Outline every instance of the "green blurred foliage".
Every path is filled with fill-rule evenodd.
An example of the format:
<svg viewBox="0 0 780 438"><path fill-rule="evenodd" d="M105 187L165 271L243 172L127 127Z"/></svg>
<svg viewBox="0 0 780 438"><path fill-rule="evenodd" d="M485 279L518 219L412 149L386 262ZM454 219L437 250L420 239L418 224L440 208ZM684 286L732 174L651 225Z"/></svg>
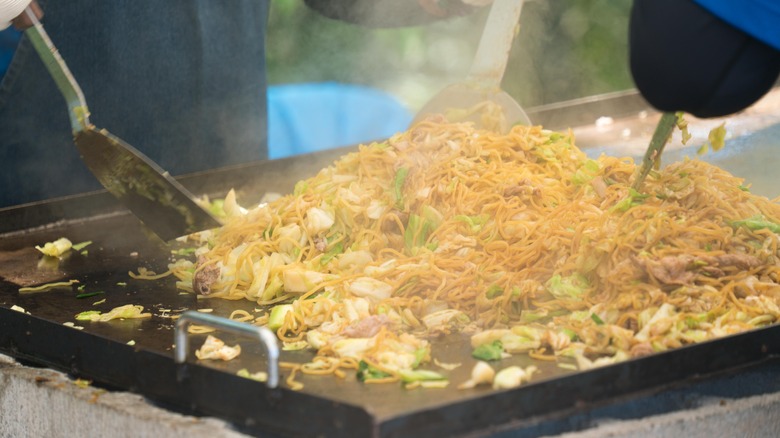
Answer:
<svg viewBox="0 0 780 438"><path fill-rule="evenodd" d="M468 16L444 20L425 26L388 29L368 28L325 18L307 8L301 0L272 0L267 41L268 77L271 84L332 81L372 86L392 93L414 111L447 84L461 80L466 76L488 12L486 7ZM538 0L526 2L520 21L520 30L513 47L502 87L526 107L528 107L632 88L627 61L627 33L629 0Z"/></svg>

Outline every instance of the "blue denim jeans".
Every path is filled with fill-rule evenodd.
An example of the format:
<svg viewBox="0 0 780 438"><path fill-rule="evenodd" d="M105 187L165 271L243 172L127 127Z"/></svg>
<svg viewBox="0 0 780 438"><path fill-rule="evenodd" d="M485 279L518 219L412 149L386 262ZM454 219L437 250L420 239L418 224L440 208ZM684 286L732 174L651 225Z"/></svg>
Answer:
<svg viewBox="0 0 780 438"><path fill-rule="evenodd" d="M92 123L111 132L143 152L172 174L176 175L264 159L267 155L266 134L266 93L264 36L270 0L112 0L39 0L45 12L43 24L83 90L90 110ZM82 163L74 145L65 101L27 39L23 37L6 74L0 83L0 207L99 189L100 185Z"/></svg>

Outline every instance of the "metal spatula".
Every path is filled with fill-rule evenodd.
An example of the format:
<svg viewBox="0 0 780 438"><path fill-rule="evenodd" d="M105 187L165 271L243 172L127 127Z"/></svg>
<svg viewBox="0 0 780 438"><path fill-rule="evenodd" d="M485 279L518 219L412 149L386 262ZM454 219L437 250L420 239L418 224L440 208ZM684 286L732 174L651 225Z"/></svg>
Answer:
<svg viewBox="0 0 780 438"><path fill-rule="evenodd" d="M82 91L60 55L32 10L28 7L25 12L34 24L25 32L66 100L74 136L74 140L82 159L101 184L149 228L162 239L166 241L191 233L220 226L219 222L195 202L193 196L167 173L142 153L105 130L96 128L89 121L89 112Z"/></svg>
<svg viewBox="0 0 780 438"><path fill-rule="evenodd" d="M491 7L471 69L465 81L450 85L441 91L422 107L411 124L415 124L430 114L443 114L451 121L473 121L477 127L506 133L516 123L531 125L530 120L520 105L510 96L499 87L505 71L513 39L524 1L520 0L495 0Z"/></svg>

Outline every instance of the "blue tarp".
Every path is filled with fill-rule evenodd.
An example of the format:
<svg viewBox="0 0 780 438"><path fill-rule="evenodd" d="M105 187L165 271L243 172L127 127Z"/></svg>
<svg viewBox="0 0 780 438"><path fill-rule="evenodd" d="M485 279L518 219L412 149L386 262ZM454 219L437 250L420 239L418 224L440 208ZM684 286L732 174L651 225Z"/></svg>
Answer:
<svg viewBox="0 0 780 438"><path fill-rule="evenodd" d="M7 70L16 47L20 38L21 33L12 28L8 28L0 32L0 81Z"/></svg>
<svg viewBox="0 0 780 438"><path fill-rule="evenodd" d="M393 97L379 90L370 87L333 83L309 83L273 86L268 88L269 158L274 159L338 147L385 139L400 131L406 130L412 119L412 113Z"/></svg>

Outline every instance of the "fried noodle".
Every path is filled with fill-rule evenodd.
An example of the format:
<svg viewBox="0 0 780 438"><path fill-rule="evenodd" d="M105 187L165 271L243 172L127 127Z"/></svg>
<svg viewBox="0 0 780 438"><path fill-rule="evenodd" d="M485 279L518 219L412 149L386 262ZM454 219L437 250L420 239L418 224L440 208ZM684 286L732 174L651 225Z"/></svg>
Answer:
<svg viewBox="0 0 780 438"><path fill-rule="evenodd" d="M603 156L591 160L575 146L572 134L548 131L540 127L517 126L504 135L431 119L385 141L360 146L311 178L298 182L294 193L249 210L232 207L225 226L204 236L197 263L180 261L170 267L182 283L221 298L292 304L277 326L267 321L285 342L305 340L317 353L316 365L286 367L304 372L331 372L343 365L353 369L362 360L380 375L367 381L393 381L431 359L429 338L444 333L467 333L474 347L500 339L505 354L529 353L545 360L568 357L583 369L777 323L780 299L778 255L780 204L746 191L742 180L700 160L677 161L650 175L639 194L629 188L636 167L632 159Z"/></svg>

